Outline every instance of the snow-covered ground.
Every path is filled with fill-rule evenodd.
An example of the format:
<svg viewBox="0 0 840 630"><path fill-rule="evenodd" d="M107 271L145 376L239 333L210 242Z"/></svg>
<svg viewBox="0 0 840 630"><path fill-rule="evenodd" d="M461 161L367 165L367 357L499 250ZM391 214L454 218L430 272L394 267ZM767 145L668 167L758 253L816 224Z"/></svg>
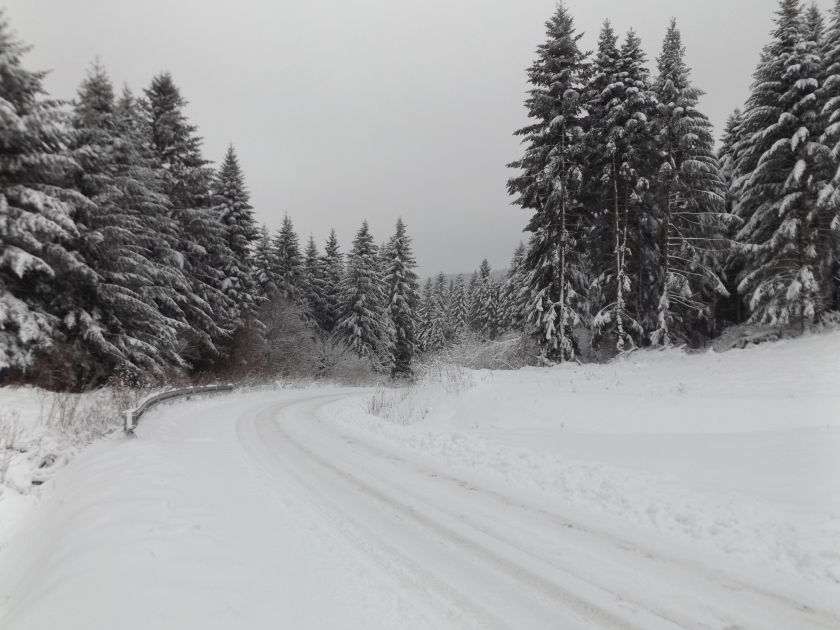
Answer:
<svg viewBox="0 0 840 630"><path fill-rule="evenodd" d="M607 366L571 366L513 372L468 372L446 368L421 386L399 392L328 388L241 394L169 405L145 416L134 441L114 433L91 446L39 488L40 502L9 529L0 557L0 629L201 628L637 628L796 629L840 627L840 334L834 333L721 354L637 353Z"/></svg>
<svg viewBox="0 0 840 630"><path fill-rule="evenodd" d="M466 379L456 372L445 372L441 379L411 392L382 393L391 421L367 415L364 404L335 406L333 413L345 425L434 458L454 470L496 478L514 486L541 492L542 499L566 508L579 507L616 517L622 526L631 523L691 542L756 567L840 588L840 332L727 352L685 356L681 351L639 352L608 365L568 365L551 369L526 369L514 372L472 372Z"/></svg>

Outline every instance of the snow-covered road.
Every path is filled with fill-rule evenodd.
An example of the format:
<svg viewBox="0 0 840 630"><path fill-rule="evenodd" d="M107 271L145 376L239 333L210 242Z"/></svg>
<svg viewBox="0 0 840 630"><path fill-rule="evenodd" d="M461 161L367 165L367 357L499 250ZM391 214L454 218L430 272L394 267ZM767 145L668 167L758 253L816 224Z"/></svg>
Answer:
<svg viewBox="0 0 840 630"><path fill-rule="evenodd" d="M359 390L320 389L248 394L174 405L149 415L139 427L139 440L112 439L94 446L71 464L0 560L0 628L7 630L75 629L378 628L585 628L834 629L840 627L840 605L797 583L782 589L777 581L731 570L630 528L624 532L540 501L536 496L486 477L463 474L336 420L335 410L358 404Z"/></svg>

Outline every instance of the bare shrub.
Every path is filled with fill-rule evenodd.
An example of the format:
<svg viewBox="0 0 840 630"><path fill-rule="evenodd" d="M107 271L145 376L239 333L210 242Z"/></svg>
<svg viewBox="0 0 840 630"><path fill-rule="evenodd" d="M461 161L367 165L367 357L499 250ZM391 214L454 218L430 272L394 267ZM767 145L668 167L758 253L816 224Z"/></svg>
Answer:
<svg viewBox="0 0 840 630"><path fill-rule="evenodd" d="M444 362L472 369L514 370L531 365L536 365L539 351L535 343L528 336L517 333L512 333L498 340L492 341L483 340L471 335L438 354L435 358Z"/></svg>
<svg viewBox="0 0 840 630"><path fill-rule="evenodd" d="M396 388L390 388L378 386L375 392L367 401L366 410L368 414L382 418L401 425L409 425L423 419L427 412L417 403L415 387L411 386Z"/></svg>
<svg viewBox="0 0 840 630"><path fill-rule="evenodd" d="M458 395L471 388L474 384L473 374L470 369L456 363L448 361L442 356L438 355L423 363L418 368L418 383L425 385L440 385L447 393Z"/></svg>
<svg viewBox="0 0 840 630"><path fill-rule="evenodd" d="M0 410L0 487L5 483L7 474L12 460L16 455L25 451L25 447L22 443L23 431L18 412L14 410Z"/></svg>
<svg viewBox="0 0 840 630"><path fill-rule="evenodd" d="M122 412L136 405L143 394L143 390L124 386L112 386L81 394L41 391L40 410L42 423L66 436L78 444L85 444L105 435L122 426Z"/></svg>

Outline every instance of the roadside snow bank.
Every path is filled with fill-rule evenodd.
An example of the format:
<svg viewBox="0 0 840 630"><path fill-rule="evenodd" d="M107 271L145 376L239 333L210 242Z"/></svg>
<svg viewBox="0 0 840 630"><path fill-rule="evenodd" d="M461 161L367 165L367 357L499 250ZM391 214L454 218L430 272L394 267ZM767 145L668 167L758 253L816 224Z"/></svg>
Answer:
<svg viewBox="0 0 840 630"><path fill-rule="evenodd" d="M137 394L130 390L107 389L85 394L70 394L54 393L30 387L0 387L0 550L4 547L26 512L38 502L41 487L51 480L56 471L64 467L77 452L97 439L118 429L121 425L120 410L132 404Z"/></svg>
<svg viewBox="0 0 840 630"><path fill-rule="evenodd" d="M345 426L441 460L453 469L489 477L544 494L559 507L573 507L611 516L684 542L689 541L729 559L833 586L840 585L840 361L840 332L720 354L686 355L680 351L640 352L608 365L566 365L551 369L525 369L515 372L473 372L474 387L448 392L439 381L376 396L384 397L385 419L367 413L378 407L363 399L355 406L334 406L329 412Z"/></svg>

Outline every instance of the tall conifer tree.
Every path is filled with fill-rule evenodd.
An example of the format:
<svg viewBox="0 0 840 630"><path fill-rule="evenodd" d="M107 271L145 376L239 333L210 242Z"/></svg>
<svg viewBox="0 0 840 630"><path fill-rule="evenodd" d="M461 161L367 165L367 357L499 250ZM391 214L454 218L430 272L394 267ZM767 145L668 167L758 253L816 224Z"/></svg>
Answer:
<svg viewBox="0 0 840 630"><path fill-rule="evenodd" d="M532 296L528 313L545 356L562 360L571 358L575 352L573 326L582 321L580 309L584 275L581 271L582 261L578 248L582 224L579 194L582 180L583 138L587 119L583 104L583 92L589 73L589 64L578 43L582 35L576 32L573 19L564 3L560 1L555 13L546 25L547 39L537 50L537 59L528 71L531 90L525 104L533 123L517 132L526 144L525 157L509 165L522 171L508 182L509 193L517 195L516 204L535 211L526 229L533 233L527 263Z"/></svg>
<svg viewBox="0 0 840 630"><path fill-rule="evenodd" d="M419 304L418 281L415 271L416 263L411 246L411 242L402 219L398 219L395 232L387 245L385 258L387 263L385 280L387 293L386 298L391 321L393 326L393 338L391 352L391 370L394 377L405 377L411 375L411 365L416 347L415 312Z"/></svg>
<svg viewBox="0 0 840 630"><path fill-rule="evenodd" d="M714 142L710 120L696 108L702 93L690 83L690 71L685 62L685 49L676 21L671 20L658 61L658 76L653 87L658 101L654 122L656 133L656 145L660 158L657 174L654 179L654 196L657 202L658 244L658 307L657 324L651 335L653 344L667 345L674 341L688 341L693 325L699 322L708 324L712 317L710 296L728 294L719 276L720 258L726 232L724 188L714 150Z"/></svg>
<svg viewBox="0 0 840 630"><path fill-rule="evenodd" d="M341 315L335 329L340 339L353 351L361 357L369 359L376 367L383 368L388 361L389 326L384 284L380 274L380 262L378 248L365 220L357 233L348 257L346 274L343 283L341 294Z"/></svg>
<svg viewBox="0 0 840 630"><path fill-rule="evenodd" d="M806 35L799 0L781 0L771 41L764 50L743 116L741 144L736 169L737 214L745 223L737 235L745 263L738 290L748 298L752 321L774 324L805 323L819 318L824 308L819 284L818 225L816 177L825 146L819 143L819 120L816 97L819 87L820 62L818 44Z"/></svg>

